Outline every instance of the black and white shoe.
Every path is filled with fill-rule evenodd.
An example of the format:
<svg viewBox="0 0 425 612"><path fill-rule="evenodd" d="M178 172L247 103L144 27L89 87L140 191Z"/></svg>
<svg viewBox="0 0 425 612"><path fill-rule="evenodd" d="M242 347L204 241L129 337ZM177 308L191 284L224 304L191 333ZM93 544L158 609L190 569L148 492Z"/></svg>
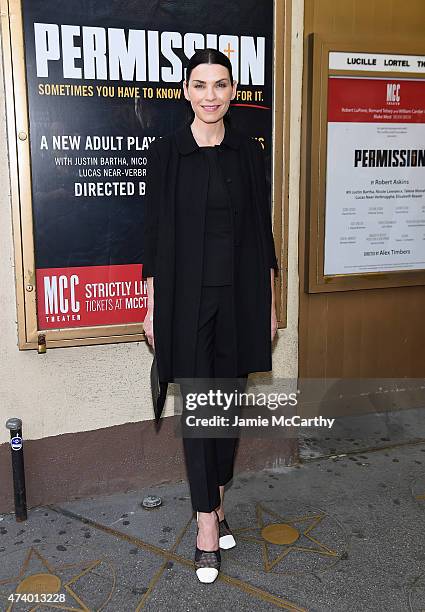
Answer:
<svg viewBox="0 0 425 612"><path fill-rule="evenodd" d="M195 564L196 575L201 583L210 583L214 582L218 575L220 569L221 561L220 549L212 551L206 551L199 549L196 545L194 565ZM218 521L219 521L217 513L215 512ZM197 534L199 529L198 527Z"/></svg>
<svg viewBox="0 0 425 612"><path fill-rule="evenodd" d="M233 548L236 544L234 537L225 517L223 520L219 521L219 545L221 549L227 550Z"/></svg>

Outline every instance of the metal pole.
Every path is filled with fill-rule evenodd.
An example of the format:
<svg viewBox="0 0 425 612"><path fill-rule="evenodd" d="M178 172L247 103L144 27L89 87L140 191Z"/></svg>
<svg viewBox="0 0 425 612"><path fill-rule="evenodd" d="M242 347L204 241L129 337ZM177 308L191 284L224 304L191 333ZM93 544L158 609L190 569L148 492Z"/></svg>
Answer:
<svg viewBox="0 0 425 612"><path fill-rule="evenodd" d="M25 481L23 447L22 432L22 421L18 418L11 418L6 421L6 426L10 431L10 440L13 478L16 521L20 522L27 520L26 494Z"/></svg>

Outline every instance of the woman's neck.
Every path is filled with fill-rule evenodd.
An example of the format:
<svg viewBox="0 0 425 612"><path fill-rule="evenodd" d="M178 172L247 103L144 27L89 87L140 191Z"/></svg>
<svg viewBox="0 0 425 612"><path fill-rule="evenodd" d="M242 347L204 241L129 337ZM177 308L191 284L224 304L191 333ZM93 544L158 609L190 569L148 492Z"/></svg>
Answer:
<svg viewBox="0 0 425 612"><path fill-rule="evenodd" d="M200 146L213 146L221 143L224 137L225 129L223 119L215 123L209 124L201 121L196 117L195 118L191 125L192 133L199 147Z"/></svg>

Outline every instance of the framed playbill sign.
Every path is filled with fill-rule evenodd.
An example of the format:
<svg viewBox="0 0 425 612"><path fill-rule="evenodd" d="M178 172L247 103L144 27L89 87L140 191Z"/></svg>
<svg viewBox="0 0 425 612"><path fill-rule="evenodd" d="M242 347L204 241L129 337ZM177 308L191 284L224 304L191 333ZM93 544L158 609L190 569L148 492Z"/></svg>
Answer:
<svg viewBox="0 0 425 612"><path fill-rule="evenodd" d="M49 347L143 340L142 322L147 308L147 289L143 274L143 227L144 195L149 179L146 170L150 142L179 128L188 117L182 86L187 62L197 48L212 47L222 50L231 60L239 94L232 104L232 123L261 142L264 148L276 237L280 247L284 228L282 220L282 166L284 133L282 110L287 89L284 56L286 17L284 0L262 2L261 7L253 0L235 0L231 6L223 0L215 3L183 1L167 4L167 10L159 3L47 0L1 0L3 51L7 93L8 140L11 169L19 338L19 348L36 348L42 333ZM283 285L279 296L284 304Z"/></svg>
<svg viewBox="0 0 425 612"><path fill-rule="evenodd" d="M425 282L425 55L419 55L410 49L397 51L326 44L314 40L314 64L319 73L313 86L321 88L322 96L317 108L312 108L313 116L311 150L311 165L310 253L309 290L313 292L362 288L421 284Z"/></svg>

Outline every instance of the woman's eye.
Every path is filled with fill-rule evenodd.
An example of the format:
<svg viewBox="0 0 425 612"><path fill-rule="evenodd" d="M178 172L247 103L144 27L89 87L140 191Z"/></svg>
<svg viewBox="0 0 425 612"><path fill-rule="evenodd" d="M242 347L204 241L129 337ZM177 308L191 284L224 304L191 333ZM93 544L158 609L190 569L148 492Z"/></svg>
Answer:
<svg viewBox="0 0 425 612"><path fill-rule="evenodd" d="M220 83L216 85L221 88L225 88L226 87L226 83ZM201 84L195 84L194 87L197 88L203 88L203 85Z"/></svg>

